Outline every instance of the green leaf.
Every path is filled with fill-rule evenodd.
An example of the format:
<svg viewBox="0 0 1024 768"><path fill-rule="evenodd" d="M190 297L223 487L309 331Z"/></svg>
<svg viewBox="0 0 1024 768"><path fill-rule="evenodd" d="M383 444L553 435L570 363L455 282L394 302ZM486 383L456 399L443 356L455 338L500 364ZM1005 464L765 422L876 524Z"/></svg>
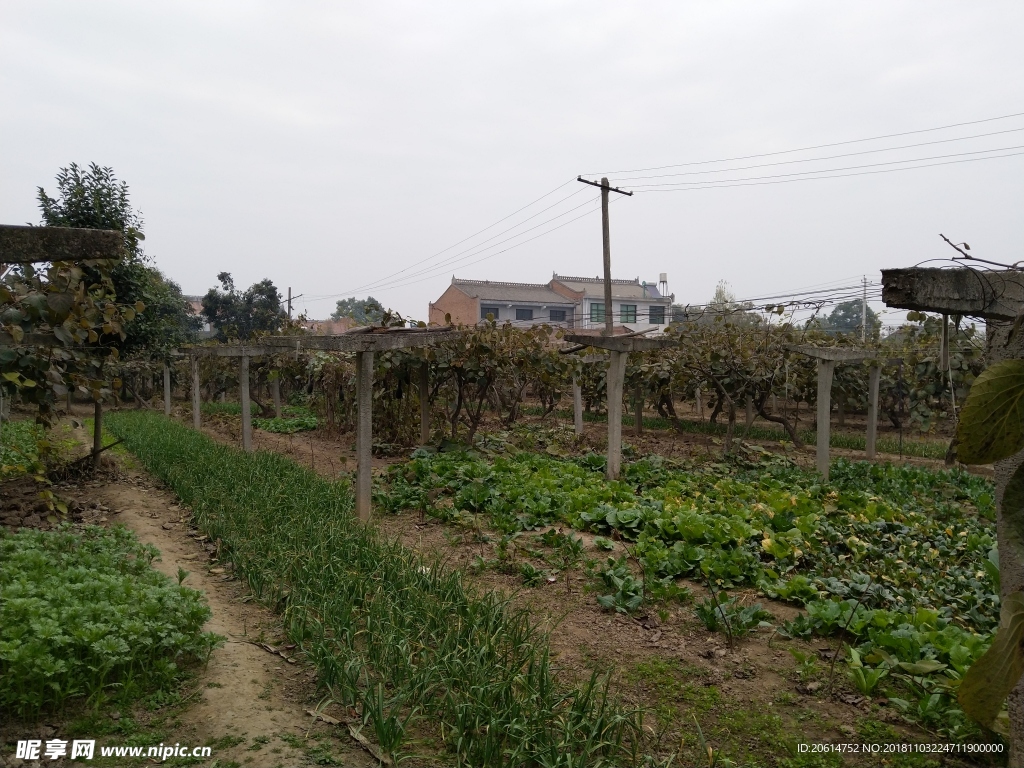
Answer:
<svg viewBox="0 0 1024 768"><path fill-rule="evenodd" d="M989 367L977 378L971 388L961 414L957 432L957 458L967 464L984 464L1009 457L1024 447L1024 360L1015 359L999 362Z"/></svg>
<svg viewBox="0 0 1024 768"><path fill-rule="evenodd" d="M70 346L74 343L74 339L71 333L62 325L54 326L54 336L66 346Z"/></svg>
<svg viewBox="0 0 1024 768"><path fill-rule="evenodd" d="M61 317L66 316L70 311L74 303L75 296L69 292L62 292L60 293L49 293L46 297L47 304L54 313Z"/></svg>
<svg viewBox="0 0 1024 768"><path fill-rule="evenodd" d="M1024 592L1018 591L1005 598L1002 603L1000 625L990 647L969 669L960 685L958 697L961 707L970 717L991 730L995 724L1005 699L1013 689L1024 671Z"/></svg>
<svg viewBox="0 0 1024 768"><path fill-rule="evenodd" d="M925 659L915 663L905 662L899 662L899 667L913 675L917 676L928 674L945 669L947 665L936 660L932 659Z"/></svg>

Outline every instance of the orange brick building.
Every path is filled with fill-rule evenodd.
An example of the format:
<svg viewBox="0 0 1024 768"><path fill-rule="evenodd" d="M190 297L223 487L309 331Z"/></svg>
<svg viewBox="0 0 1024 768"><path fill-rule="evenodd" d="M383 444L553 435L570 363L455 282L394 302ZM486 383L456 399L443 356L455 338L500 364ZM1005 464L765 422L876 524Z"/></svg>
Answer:
<svg viewBox="0 0 1024 768"><path fill-rule="evenodd" d="M553 326L581 330L603 327L605 322L604 288L602 279L555 275L548 283L536 284L452 278L451 284L437 300L428 305L428 322L432 325L444 325L448 314L452 323L458 325L472 325L491 317L501 323L526 326L545 323ZM664 295L654 283L642 282L637 278L633 280L612 280L612 311L616 324L634 330L645 330L654 325L664 328L671 319L671 306L674 296Z"/></svg>

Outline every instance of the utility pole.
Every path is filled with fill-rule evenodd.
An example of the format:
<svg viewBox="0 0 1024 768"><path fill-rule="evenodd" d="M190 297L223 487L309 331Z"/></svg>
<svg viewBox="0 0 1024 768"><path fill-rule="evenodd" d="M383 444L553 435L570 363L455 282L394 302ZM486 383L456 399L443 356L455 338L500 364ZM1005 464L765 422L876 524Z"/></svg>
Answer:
<svg viewBox="0 0 1024 768"><path fill-rule="evenodd" d="M607 178L602 178L600 183L591 181L578 177L578 181L601 189L603 249L604 283L605 323L605 335L610 337L614 335L614 319L612 309L611 267L610 236L609 213L609 192L614 191L620 194L630 196L634 193L611 187Z"/></svg>
<svg viewBox="0 0 1024 768"><path fill-rule="evenodd" d="M862 344L866 342L867 303L867 283L866 276L862 276L863 291L862 306L862 331L861 336Z"/></svg>
<svg viewBox="0 0 1024 768"><path fill-rule="evenodd" d="M287 301L287 309L289 321L292 316L292 291L291 287L288 287L287 292L288 292Z"/></svg>

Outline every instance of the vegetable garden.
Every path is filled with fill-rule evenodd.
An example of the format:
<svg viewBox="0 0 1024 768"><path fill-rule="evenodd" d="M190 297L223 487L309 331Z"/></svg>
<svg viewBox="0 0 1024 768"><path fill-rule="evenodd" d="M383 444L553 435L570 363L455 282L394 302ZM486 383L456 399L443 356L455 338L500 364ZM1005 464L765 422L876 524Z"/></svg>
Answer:
<svg viewBox="0 0 1024 768"><path fill-rule="evenodd" d="M733 747L751 764L814 766L794 750L792 721L784 752L750 752L729 741L737 711L712 712L719 651L735 660L753 648L783 649L793 658L801 695L859 707L863 735L885 714L889 738L926 738L995 749L1011 734L1003 702L1021 664L1021 600L1001 596L998 519L1019 523L1024 478L1011 481L999 513L991 481L952 465L1003 459L1024 444L1019 408L1024 377L1014 365L984 369L975 328L913 311L902 330L864 346L855 339L789 323L781 307L713 313L672 325L669 347L631 355L625 375L626 422L682 440L685 449L677 459L630 449L618 480L606 480L598 436L563 426L576 387L590 423L608 418L604 358L574 354L549 327L522 329L486 322L418 348L384 349L372 355L374 451L388 466L375 477L372 499L383 527L439 528L474 552L462 566L353 517L353 479L345 469L323 478L270 451L239 452L210 437L233 427L243 408L222 395L243 386L257 431L341 441L358 423L357 360L350 354L322 351L260 353L242 382L235 362L213 356L196 363L200 381L170 349L128 343L147 302L122 303L116 291L116 259L68 258L37 272L31 262L6 276L1 291L3 398L39 422L4 420L0 434L0 479L38 477L40 502L58 523L67 506L46 487L58 459L53 429L69 391L96 404L94 465L99 467L102 401L137 404L109 415L105 428L188 506L194 524L263 602L281 613L289 637L316 669L322 701L355 717L387 761L424 753L472 766L607 765L667 766L681 760L726 761ZM0 583L2 702L23 718L63 708L68 701L101 702L116 687L125 702L179 679L179 667L208 657L218 639L201 629L209 615L199 595L148 570L154 554L121 529L0 533L6 568ZM713 662L703 699L685 679L694 669L658 653L618 672L554 650L559 630L543 623L530 601L561 582L577 613L681 636L702 625ZM882 451L944 460L949 469L837 459L828 480L808 468L804 447L817 437L815 362L792 351L795 345L866 348L866 361L837 368L838 431L831 445L858 450L857 436L841 429L866 409L871 367L881 368ZM210 432L202 435L146 407L164 370L169 389L196 396ZM627 682L639 678L677 698L674 710L629 692ZM828 672L818 669L810 647L828 642ZM114 233L131 249L139 232ZM419 446L424 412L432 440ZM108 607L101 623L88 601ZM270 409L271 390L289 404ZM286 344L302 336L288 325Z"/></svg>

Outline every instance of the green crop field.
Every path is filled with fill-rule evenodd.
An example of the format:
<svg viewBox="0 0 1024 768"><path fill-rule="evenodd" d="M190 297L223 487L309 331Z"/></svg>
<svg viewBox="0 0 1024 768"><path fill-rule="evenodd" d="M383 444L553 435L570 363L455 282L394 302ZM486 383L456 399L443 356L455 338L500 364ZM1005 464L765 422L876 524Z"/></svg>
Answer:
<svg viewBox="0 0 1024 768"><path fill-rule="evenodd" d="M625 465L620 482L607 482L603 475L604 458L592 454L573 460L520 452L491 459L468 453L425 454L391 469L387 487L377 498L389 510L420 509L452 519L484 513L492 527L509 536L557 523L627 541L652 587L665 587L678 577L688 577L719 590L755 586L767 596L801 605L806 611L777 630L786 636L839 635L851 640L851 677L864 694L871 694L882 679L894 686L891 702L913 720L953 738L978 734L954 702L956 686L969 665L985 650L999 619L993 490L990 482L967 473L834 461L830 483L778 456L750 450L745 459L694 466L649 457ZM617 590L601 604L627 611L637 607L644 584L624 570L625 562L611 562L606 570L608 584Z"/></svg>

